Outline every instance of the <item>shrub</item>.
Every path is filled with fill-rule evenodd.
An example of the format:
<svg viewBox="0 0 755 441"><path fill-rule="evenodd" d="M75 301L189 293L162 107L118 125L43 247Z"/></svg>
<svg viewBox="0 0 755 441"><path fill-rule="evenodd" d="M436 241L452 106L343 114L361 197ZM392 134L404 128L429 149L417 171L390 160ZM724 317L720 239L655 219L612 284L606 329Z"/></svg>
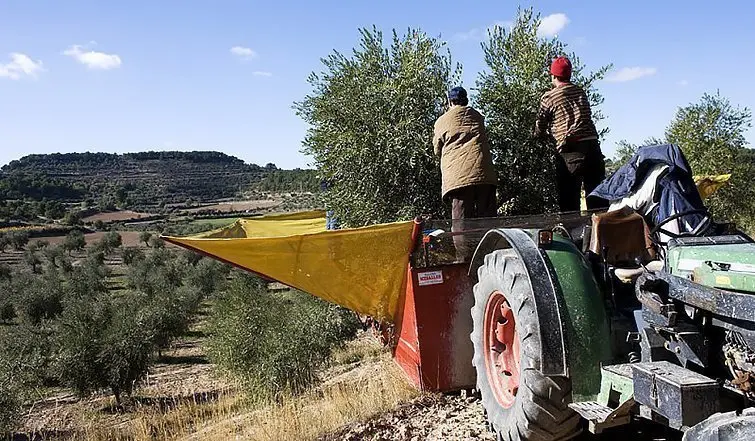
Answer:
<svg viewBox="0 0 755 441"><path fill-rule="evenodd" d="M140 242L144 242L145 246L149 247L150 243L150 239L152 238L152 234L147 231L143 231L139 234L139 238Z"/></svg>
<svg viewBox="0 0 755 441"><path fill-rule="evenodd" d="M5 233L6 237L8 238L9 242L14 248L15 250L20 251L28 244L29 240L29 231L12 231Z"/></svg>
<svg viewBox="0 0 755 441"><path fill-rule="evenodd" d="M190 270L187 279L188 283L200 289L205 296L209 296L216 291L223 289L226 278L230 269L230 267L212 259L202 259L197 265Z"/></svg>
<svg viewBox="0 0 755 441"><path fill-rule="evenodd" d="M149 245L153 248L160 249L165 247L165 244L163 240L156 236L155 236L150 239L149 240Z"/></svg>
<svg viewBox="0 0 755 441"><path fill-rule="evenodd" d="M84 249L86 245L86 241L83 233L79 230L73 230L67 234L61 245L64 250L68 252L69 256L73 251L80 251Z"/></svg>
<svg viewBox="0 0 755 441"><path fill-rule="evenodd" d="M0 377L0 434L11 432L15 427L19 419L21 409L20 406L20 401L16 393L9 380L5 380Z"/></svg>
<svg viewBox="0 0 755 441"><path fill-rule="evenodd" d="M107 291L106 278L108 274L108 269L97 260L93 258L85 261L83 265L73 268L66 279L68 291L67 292L69 298L95 298Z"/></svg>
<svg viewBox="0 0 755 441"><path fill-rule="evenodd" d="M5 253L6 248L11 245L9 236L5 233L0 233L0 252Z"/></svg>
<svg viewBox="0 0 755 441"><path fill-rule="evenodd" d="M38 271L38 267L42 262L39 257L35 249L29 249L24 252L24 261L28 264L32 271L35 275Z"/></svg>
<svg viewBox="0 0 755 441"><path fill-rule="evenodd" d="M63 309L63 290L57 274L49 272L37 277L29 274L18 275L13 280L14 302L15 310L22 322L37 325L43 320L52 318L60 314Z"/></svg>
<svg viewBox="0 0 755 441"><path fill-rule="evenodd" d="M15 308L13 302L13 290L9 281L0 281L0 323L7 323L16 318Z"/></svg>
<svg viewBox="0 0 755 441"><path fill-rule="evenodd" d="M58 351L56 358L56 367L62 382L73 389L80 397L99 389L109 388L114 395L118 404L122 404L122 394L130 395L135 385L146 375L153 347L151 331L146 325L145 317L142 311L134 312L131 304L115 305L105 299L99 299L95 301L83 300L72 302L61 315L56 336Z"/></svg>
<svg viewBox="0 0 755 441"><path fill-rule="evenodd" d="M137 248L125 248L122 252L122 256L123 262L127 265L131 265L135 262L142 261L145 259L145 255L143 251Z"/></svg>
<svg viewBox="0 0 755 441"><path fill-rule="evenodd" d="M100 240L94 244L94 250L101 252L106 256L112 253L115 249L119 248L122 244L122 238L119 232L111 231L104 234Z"/></svg>
<svg viewBox="0 0 755 441"><path fill-rule="evenodd" d="M0 281L4 280L9 281L12 279L12 269L9 265L4 263L0 263Z"/></svg>
<svg viewBox="0 0 755 441"><path fill-rule="evenodd" d="M221 369L240 380L251 394L261 400L276 399L287 393L301 393L316 380L316 370L327 360L332 349L354 335L360 324L352 312L329 304L304 293L294 291L287 293L268 293L264 284L260 279L242 274L232 282L229 290L220 297L215 304L210 327L209 354Z"/></svg>

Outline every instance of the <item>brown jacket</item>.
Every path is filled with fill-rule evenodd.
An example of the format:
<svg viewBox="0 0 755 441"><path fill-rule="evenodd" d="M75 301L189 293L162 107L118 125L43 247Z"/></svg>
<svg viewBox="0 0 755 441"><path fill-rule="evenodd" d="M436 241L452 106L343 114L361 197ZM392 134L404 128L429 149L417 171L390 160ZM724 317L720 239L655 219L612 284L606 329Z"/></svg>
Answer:
<svg viewBox="0 0 755 441"><path fill-rule="evenodd" d="M443 199L447 196L448 192L466 186L478 184L486 184L497 185L497 175L494 168L488 139L484 123L484 117L472 107L454 105L435 122L433 142L435 154L441 156L442 188Z"/></svg>

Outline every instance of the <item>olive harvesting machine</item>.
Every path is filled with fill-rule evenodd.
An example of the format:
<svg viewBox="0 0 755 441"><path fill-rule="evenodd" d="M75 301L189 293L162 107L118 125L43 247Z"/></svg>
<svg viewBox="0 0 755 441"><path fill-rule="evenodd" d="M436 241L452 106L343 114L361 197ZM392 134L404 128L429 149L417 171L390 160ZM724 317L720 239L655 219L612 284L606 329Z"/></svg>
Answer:
<svg viewBox="0 0 755 441"><path fill-rule="evenodd" d="M674 155L670 160L653 156L660 146L643 147L628 165L633 180L607 210L455 221L418 218L409 224L407 260L381 261L381 265L399 265L400 291L388 320L375 318L375 326L408 378L422 390L448 392L474 388L481 398L491 428L501 440L551 441L571 439L585 432L597 433L641 421L674 429L687 441L755 439L755 242L733 224L716 222L705 208L682 153L676 146L661 146ZM211 249L201 240L234 241L227 235L217 239L167 240L318 295L318 286L307 285L315 272L292 267L280 273L262 267L273 257L260 257L257 263L245 263L219 248ZM350 253L378 255L383 246L378 230L374 247L363 240L359 249L327 245L330 255L319 258L345 269ZM288 257L301 256L307 240L352 233L356 238L362 229L303 233ZM339 301L338 295L322 297L359 311L350 300ZM376 297L354 285L348 294ZM336 284L339 274L335 269L327 276ZM460 257L458 250L465 247L472 251ZM249 249L251 242L233 253Z"/></svg>

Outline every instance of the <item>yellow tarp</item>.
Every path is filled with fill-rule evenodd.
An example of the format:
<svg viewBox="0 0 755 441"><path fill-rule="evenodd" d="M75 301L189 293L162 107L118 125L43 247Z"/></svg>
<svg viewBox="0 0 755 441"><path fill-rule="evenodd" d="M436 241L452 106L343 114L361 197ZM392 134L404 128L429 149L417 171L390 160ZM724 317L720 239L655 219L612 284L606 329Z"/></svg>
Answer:
<svg viewBox="0 0 755 441"><path fill-rule="evenodd" d="M196 250L288 285L360 313L370 315L381 320L394 321L398 312L399 300L404 288L411 245L413 222L402 222L351 229L326 231L325 212L316 211L294 214L242 219L227 227L190 237L163 237L168 241L187 248Z"/></svg>
<svg viewBox="0 0 755 441"><path fill-rule="evenodd" d="M694 176L694 180L701 198L705 199L723 186L730 178L732 174L725 174L723 175L706 175Z"/></svg>

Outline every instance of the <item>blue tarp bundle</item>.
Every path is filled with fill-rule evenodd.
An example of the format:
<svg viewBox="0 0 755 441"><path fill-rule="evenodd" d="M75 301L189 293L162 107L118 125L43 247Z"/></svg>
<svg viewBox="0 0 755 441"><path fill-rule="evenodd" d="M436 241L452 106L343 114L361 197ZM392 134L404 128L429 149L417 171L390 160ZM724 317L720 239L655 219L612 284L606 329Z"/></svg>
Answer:
<svg viewBox="0 0 755 441"><path fill-rule="evenodd" d="M659 164L667 165L669 169L658 181L659 190L656 194L658 205L646 218L651 227L666 219L671 215L695 209L706 209L694 181L691 168L679 147L673 144L640 147L628 163L624 165L589 194L611 201L619 200L633 193L644 181L650 171ZM693 227L699 224L705 217L700 214L685 216L683 223Z"/></svg>

